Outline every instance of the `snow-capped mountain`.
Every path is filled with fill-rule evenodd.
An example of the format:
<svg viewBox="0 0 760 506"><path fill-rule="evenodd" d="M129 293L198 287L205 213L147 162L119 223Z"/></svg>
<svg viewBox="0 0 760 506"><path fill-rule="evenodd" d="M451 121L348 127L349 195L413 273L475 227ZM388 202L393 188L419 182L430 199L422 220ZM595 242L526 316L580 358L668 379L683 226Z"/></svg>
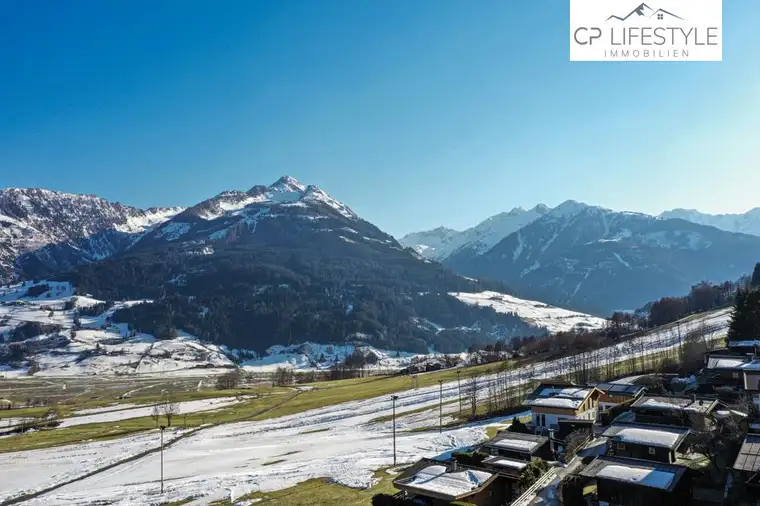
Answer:
<svg viewBox="0 0 760 506"><path fill-rule="evenodd" d="M63 276L83 292L103 300L152 299L154 304L127 308L114 316L141 332L165 339L180 330L218 344L261 352L274 345L286 346L304 342L372 345L378 349L425 353L430 349L455 354L475 344L516 336L545 334L548 328L570 328L587 320L551 316L546 326L532 316L523 316L517 311L500 312L491 304L473 304L451 294L509 293L509 288L502 283L463 277L405 247L317 186L305 185L287 176L270 185L257 185L247 191L228 190L185 210L144 232L125 253L82 266ZM492 219L481 229L504 234L504 224ZM482 232L478 239L497 241Z"/></svg>
<svg viewBox="0 0 760 506"><path fill-rule="evenodd" d="M510 234L531 223L547 212L549 208L543 205L538 205L529 210L518 207L506 212L495 215L473 227L461 232L442 227L428 231L408 234L398 241L406 247L411 247L426 258L438 261L442 261L454 255L461 254L471 254L478 255L486 252Z"/></svg>
<svg viewBox="0 0 760 506"><path fill-rule="evenodd" d="M426 258L439 261L445 258L453 250L461 246L459 239L462 236L463 232L444 227L439 227L434 229L422 232L410 233L399 239L399 243L406 247L412 247L417 253Z"/></svg>
<svg viewBox="0 0 760 506"><path fill-rule="evenodd" d="M702 280L723 281L737 278L746 273L760 257L760 238L748 235L732 233L678 219L662 219L639 213L619 212L567 200L538 219L508 236L483 255L455 256L445 259L444 263L464 275L488 277L504 281L517 290L519 295L566 307L602 314L623 308L635 308L664 295L685 293L694 284Z"/></svg>
<svg viewBox="0 0 760 506"><path fill-rule="evenodd" d="M8 188L0 190L0 282L8 282L16 275L37 276L63 270L82 263L104 258L121 251L137 240L146 230L169 219L183 209L179 208L153 208L144 210L109 202L99 197L39 189Z"/></svg>
<svg viewBox="0 0 760 506"><path fill-rule="evenodd" d="M664 212L659 216L664 219L671 219L676 218L707 226L711 226L725 231L760 236L760 206L745 213L739 214L719 214L715 215L703 213L692 209L676 209Z"/></svg>

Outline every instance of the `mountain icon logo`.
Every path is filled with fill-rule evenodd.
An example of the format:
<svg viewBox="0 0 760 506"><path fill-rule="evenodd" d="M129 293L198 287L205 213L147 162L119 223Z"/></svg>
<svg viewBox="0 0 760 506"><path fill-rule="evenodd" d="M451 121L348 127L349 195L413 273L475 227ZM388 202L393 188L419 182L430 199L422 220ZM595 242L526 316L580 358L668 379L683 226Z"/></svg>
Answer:
<svg viewBox="0 0 760 506"><path fill-rule="evenodd" d="M675 19L684 21L683 18L673 13L663 9L653 9L645 3L641 3L640 5L630 12L623 16L616 15L612 15L607 18L607 21L614 20L624 22L634 19L646 18L659 21Z"/></svg>

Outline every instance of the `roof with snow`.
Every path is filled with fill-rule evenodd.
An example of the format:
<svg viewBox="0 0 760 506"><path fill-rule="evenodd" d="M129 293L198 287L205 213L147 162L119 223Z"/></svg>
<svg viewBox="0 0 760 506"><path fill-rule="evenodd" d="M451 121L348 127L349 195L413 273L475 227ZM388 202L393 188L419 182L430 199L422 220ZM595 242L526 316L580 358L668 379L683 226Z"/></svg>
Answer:
<svg viewBox="0 0 760 506"><path fill-rule="evenodd" d="M483 461L483 464L497 469L506 471L512 474L519 474L524 468L528 466L529 462L500 456L494 456L488 458Z"/></svg>
<svg viewBox="0 0 760 506"><path fill-rule="evenodd" d="M732 469L736 470L752 472L760 472L760 435L756 434L747 435L734 464Z"/></svg>
<svg viewBox="0 0 760 506"><path fill-rule="evenodd" d="M616 442L631 444L636 444L656 447L667 448L671 450L676 450L681 444L690 432L690 428L640 424L631 424L615 423L606 429L602 435Z"/></svg>
<svg viewBox="0 0 760 506"><path fill-rule="evenodd" d="M750 361L749 357L732 355L713 355L708 358L707 369L739 370L744 364Z"/></svg>
<svg viewBox="0 0 760 506"><path fill-rule="evenodd" d="M692 413L699 414L709 414L718 405L718 401L714 399L675 397L657 396L645 395L638 399L631 405L632 409L637 410L679 411L686 414Z"/></svg>
<svg viewBox="0 0 760 506"><path fill-rule="evenodd" d="M427 465L417 470L410 475L394 480L394 486L402 490L429 497L450 501L461 499L479 492L499 475L472 468L463 468L455 469L440 463Z"/></svg>
<svg viewBox="0 0 760 506"><path fill-rule="evenodd" d="M581 406L586 399L596 390L594 386L581 386L570 383L550 382L543 382L528 397L522 404L526 406L537 407L547 407L563 409L576 409Z"/></svg>
<svg viewBox="0 0 760 506"><path fill-rule="evenodd" d="M532 434L526 434L507 431L503 431L498 433L495 437L483 443L483 447L500 449L515 452L527 454L532 454L536 452L548 442L548 438Z"/></svg>
<svg viewBox="0 0 760 506"><path fill-rule="evenodd" d="M636 397L641 394L646 390L646 387L638 385L609 382L604 382L593 385L607 395L613 396Z"/></svg>
<svg viewBox="0 0 760 506"><path fill-rule="evenodd" d="M579 473L586 478L601 479L669 491L673 490L687 469L682 466L626 458L603 456L599 456Z"/></svg>

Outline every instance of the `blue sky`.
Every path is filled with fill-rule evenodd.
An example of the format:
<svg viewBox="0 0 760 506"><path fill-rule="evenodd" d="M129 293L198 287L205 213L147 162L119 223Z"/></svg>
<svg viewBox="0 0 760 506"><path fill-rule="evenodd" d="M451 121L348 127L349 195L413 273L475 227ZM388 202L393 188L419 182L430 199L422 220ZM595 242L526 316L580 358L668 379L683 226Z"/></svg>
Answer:
<svg viewBox="0 0 760 506"><path fill-rule="evenodd" d="M725 0L723 63L572 63L568 61L568 1L408 0L341 1L195 0L73 0L66 2L33 0L4 2L0 18L0 186L41 187L95 195L133 205L189 205L227 189L247 189L287 174L321 187L388 232L396 234L443 225L461 229L514 206L555 205L570 198L617 209L655 213L674 207L696 208L708 212L742 212L759 205L760 70L760 1Z"/></svg>

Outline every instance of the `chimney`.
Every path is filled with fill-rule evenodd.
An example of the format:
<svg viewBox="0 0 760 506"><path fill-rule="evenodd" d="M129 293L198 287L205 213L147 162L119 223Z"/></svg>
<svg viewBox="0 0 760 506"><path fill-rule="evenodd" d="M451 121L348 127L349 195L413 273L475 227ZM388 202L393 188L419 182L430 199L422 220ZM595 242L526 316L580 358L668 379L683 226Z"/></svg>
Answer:
<svg viewBox="0 0 760 506"><path fill-rule="evenodd" d="M454 459L452 469L452 471L456 472L458 467L458 463L456 459Z"/></svg>
<svg viewBox="0 0 760 506"><path fill-rule="evenodd" d="M555 452L554 441L554 431L553 429L549 429L549 435L550 451L553 456Z"/></svg>

